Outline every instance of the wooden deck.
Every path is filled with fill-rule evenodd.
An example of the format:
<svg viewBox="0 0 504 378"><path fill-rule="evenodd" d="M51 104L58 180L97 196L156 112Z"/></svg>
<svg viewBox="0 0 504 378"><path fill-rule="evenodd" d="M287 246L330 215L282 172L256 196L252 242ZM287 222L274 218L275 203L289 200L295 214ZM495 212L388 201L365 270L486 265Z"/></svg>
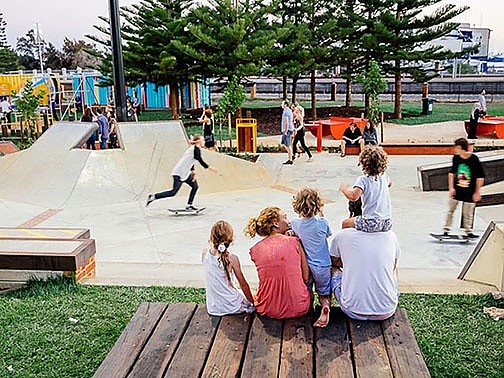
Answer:
<svg viewBox="0 0 504 378"><path fill-rule="evenodd" d="M94 376L106 378L117 377L280 377L296 378L315 377L430 377L404 310L400 308L392 319L381 322L365 322L350 320L336 308L332 309L329 327L322 329L312 328L313 317L309 315L298 319L276 320L248 314L214 317L208 315L205 306L188 303L143 303L138 310L98 369Z"/></svg>

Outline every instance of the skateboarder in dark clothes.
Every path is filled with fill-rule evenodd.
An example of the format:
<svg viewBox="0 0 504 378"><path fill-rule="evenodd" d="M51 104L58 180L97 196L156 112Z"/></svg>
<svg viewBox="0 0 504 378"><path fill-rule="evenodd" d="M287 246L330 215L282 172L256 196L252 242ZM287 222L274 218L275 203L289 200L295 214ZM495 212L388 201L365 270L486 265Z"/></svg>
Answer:
<svg viewBox="0 0 504 378"><path fill-rule="evenodd" d="M175 166L172 171L173 183L172 189L166 191L148 195L146 206L158 199L176 196L183 182L191 186L191 190L186 208L186 210L194 211L199 210L192 205L198 188L198 184L195 178L194 168L194 164L197 160L204 168L216 173L217 170L208 165L201 157L201 148L204 147L205 143L203 136L197 134L192 137L190 142L191 146L186 150L182 157Z"/></svg>
<svg viewBox="0 0 504 378"><path fill-rule="evenodd" d="M469 150L468 140L464 138L460 138L455 141L454 152L451 169L448 175L449 195L449 207L444 228L444 236L448 236L453 219L453 214L460 200L462 203L462 211L463 227L468 238L477 238L478 236L472 233L473 219L476 202L481 200L480 189L484 182L484 172L478 157Z"/></svg>

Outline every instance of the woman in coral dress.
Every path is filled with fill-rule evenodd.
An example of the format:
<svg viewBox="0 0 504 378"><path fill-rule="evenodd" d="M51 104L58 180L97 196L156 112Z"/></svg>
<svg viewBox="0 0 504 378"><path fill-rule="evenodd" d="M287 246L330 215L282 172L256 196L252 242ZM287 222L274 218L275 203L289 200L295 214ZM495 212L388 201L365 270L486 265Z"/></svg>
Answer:
<svg viewBox="0 0 504 378"><path fill-rule="evenodd" d="M262 210L258 217L250 219L245 229L245 234L252 238L257 234L263 238L250 249L250 256L256 267L259 279L259 288L256 294L254 303L259 314L278 319L293 318L305 315L310 307L310 295L306 285L309 275L309 270L303 249L298 239L284 234L290 228L286 213L277 207L269 207Z"/></svg>

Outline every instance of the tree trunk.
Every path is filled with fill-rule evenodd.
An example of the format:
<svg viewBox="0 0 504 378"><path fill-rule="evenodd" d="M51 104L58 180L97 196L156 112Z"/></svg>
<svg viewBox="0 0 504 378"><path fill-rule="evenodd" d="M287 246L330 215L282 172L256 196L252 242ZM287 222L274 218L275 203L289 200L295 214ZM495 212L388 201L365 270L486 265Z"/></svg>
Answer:
<svg viewBox="0 0 504 378"><path fill-rule="evenodd" d="M287 100L288 96L287 79L287 77L285 76L282 77L282 82L283 100Z"/></svg>
<svg viewBox="0 0 504 378"><path fill-rule="evenodd" d="M364 98L366 117L369 118L370 114L370 97L368 93L365 93L365 100Z"/></svg>
<svg viewBox="0 0 504 378"><path fill-rule="evenodd" d="M316 83L315 70L312 69L310 72L311 86L311 106L312 110L311 115L313 120L317 120L316 98Z"/></svg>
<svg viewBox="0 0 504 378"><path fill-rule="evenodd" d="M172 113L172 118L175 119L179 119L178 106L178 86L176 82L173 82L169 84L170 96L170 106Z"/></svg>
<svg viewBox="0 0 504 378"><path fill-rule="evenodd" d="M228 133L229 143L229 147L232 148L232 117L231 113L228 113Z"/></svg>
<svg viewBox="0 0 504 378"><path fill-rule="evenodd" d="M395 85L394 92L395 90L394 99L394 118L398 119L402 118L401 99L402 93L402 86L400 66L400 60L395 60Z"/></svg>
<svg viewBox="0 0 504 378"><path fill-rule="evenodd" d="M351 76L348 76L346 79L346 90L345 105L346 107L350 107L352 103L352 81Z"/></svg>
<svg viewBox="0 0 504 378"><path fill-rule="evenodd" d="M181 109L183 109L187 108L186 103L184 87L184 83L180 83L180 103Z"/></svg>
<svg viewBox="0 0 504 378"><path fill-rule="evenodd" d="M297 75L295 75L292 79L292 103L295 103L297 99L297 85L299 76Z"/></svg>

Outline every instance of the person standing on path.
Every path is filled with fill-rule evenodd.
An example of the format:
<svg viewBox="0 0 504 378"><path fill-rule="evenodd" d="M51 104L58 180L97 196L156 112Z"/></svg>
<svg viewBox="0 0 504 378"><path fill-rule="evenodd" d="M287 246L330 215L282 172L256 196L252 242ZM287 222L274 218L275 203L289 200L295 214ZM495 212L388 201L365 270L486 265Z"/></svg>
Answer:
<svg viewBox="0 0 504 378"><path fill-rule="evenodd" d="M478 157L469 150L469 145L467 139L463 138L458 138L454 144L454 155L452 161L452 166L448 175L449 197L449 207L444 228L444 235L448 236L452 224L454 212L456 209L460 200L462 203L462 224L468 238L477 238L478 236L473 233L473 220L476 203L481 200L480 189L484 182L485 175L481 164Z"/></svg>
<svg viewBox="0 0 504 378"><path fill-rule="evenodd" d="M98 115L96 121L98 124L98 131L100 143L100 150L103 150L107 148L107 142L109 135L109 123L107 117L103 114L103 110L100 106L97 110Z"/></svg>
<svg viewBox="0 0 504 378"><path fill-rule="evenodd" d="M96 150L96 148L95 143L97 138L98 130L96 130L92 132L92 133L89 137L86 142L86 148ZM80 122L89 122L89 123L93 122L93 115L92 110L89 106L84 109L84 113L81 118Z"/></svg>
<svg viewBox="0 0 504 378"><path fill-rule="evenodd" d="M485 95L486 95L486 93L485 89L481 89L479 93L478 99L482 113L484 114L482 115L486 115L487 111L487 107Z"/></svg>
<svg viewBox="0 0 504 378"><path fill-rule="evenodd" d="M203 117L198 121L203 124L203 134L205 142L205 147L212 150L216 150L215 142L214 129L214 118L213 113L211 109L206 109Z"/></svg>
<svg viewBox="0 0 504 378"><path fill-rule="evenodd" d="M285 99L282 104L283 111L282 115L281 126L281 130L282 134L281 143L284 147L288 154L288 160L282 164L289 165L293 165L292 150L292 139L294 131L293 120L293 115L292 111L289 106L289 102Z"/></svg>
<svg viewBox="0 0 504 378"><path fill-rule="evenodd" d="M182 157L175 166L172 171L173 183L172 189L166 191L148 195L146 206L158 199L172 197L174 197L180 189L183 183L185 183L191 187L191 190L187 204L186 210L194 211L198 209L193 206L194 199L198 189L198 185L195 177L194 168L194 164L197 160L205 169L217 174L217 170L207 164L201 157L201 148L205 146L205 141L202 135L197 134L192 137L190 142L191 146L186 150Z"/></svg>
<svg viewBox="0 0 504 378"><path fill-rule="evenodd" d="M477 127L479 119L483 114L482 108L480 102L475 102L472 108L470 117L468 134L467 138L470 139L477 139Z"/></svg>

